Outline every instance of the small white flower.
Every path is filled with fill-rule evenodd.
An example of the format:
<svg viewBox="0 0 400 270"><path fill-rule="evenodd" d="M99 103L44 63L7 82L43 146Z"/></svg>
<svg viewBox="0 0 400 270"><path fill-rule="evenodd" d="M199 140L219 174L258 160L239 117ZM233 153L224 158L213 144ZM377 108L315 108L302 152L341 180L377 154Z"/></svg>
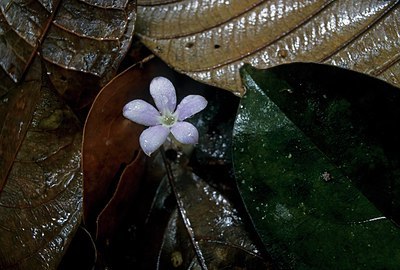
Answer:
<svg viewBox="0 0 400 270"><path fill-rule="evenodd" d="M139 139L141 147L146 154L150 156L155 151L165 142L170 132L180 142L184 144L194 144L198 142L198 132L195 126L188 122L183 121L204 109L207 105L206 99L199 95L187 95L176 107L176 94L174 86L167 78L161 77L155 77L150 84L150 93L154 100L156 108L150 104L143 100L138 99L131 101L124 106L122 115L132 121L149 127L142 132Z"/></svg>

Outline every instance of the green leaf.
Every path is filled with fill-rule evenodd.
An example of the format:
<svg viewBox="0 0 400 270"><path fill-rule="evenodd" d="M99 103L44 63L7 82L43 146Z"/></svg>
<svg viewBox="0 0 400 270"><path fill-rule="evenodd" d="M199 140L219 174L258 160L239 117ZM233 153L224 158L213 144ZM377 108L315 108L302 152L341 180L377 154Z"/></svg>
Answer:
<svg viewBox="0 0 400 270"><path fill-rule="evenodd" d="M393 221L399 222L400 163L399 156L400 150L399 135L396 126L400 119L400 93L397 88L376 79L354 72L324 65L307 63L296 63L276 67L266 70L258 70L246 65L241 71L247 93L241 102L235 123L233 141L233 159L238 186L246 206L257 230L268 251L281 268L310 269L400 269L400 231Z"/></svg>

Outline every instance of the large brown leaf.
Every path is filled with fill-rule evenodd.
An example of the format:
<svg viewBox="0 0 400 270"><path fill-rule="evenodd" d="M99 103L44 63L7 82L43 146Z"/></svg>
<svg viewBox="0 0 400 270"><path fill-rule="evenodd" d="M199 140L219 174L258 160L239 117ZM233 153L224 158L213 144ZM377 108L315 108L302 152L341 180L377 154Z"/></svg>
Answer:
<svg viewBox="0 0 400 270"><path fill-rule="evenodd" d="M89 0L85 1L75 0L55 0L47 1L41 0L25 1L1 0L0 5L0 65L14 81L20 81L22 77L27 71L34 57L38 54L45 60L49 75L55 87L62 95L66 95L68 99L77 99L76 103L80 106L86 105L80 96L84 92L93 98L93 88L98 88L113 77L118 66L128 49L131 41L136 16L134 0L120 0L116 1L108 0Z"/></svg>
<svg viewBox="0 0 400 270"><path fill-rule="evenodd" d="M362 1L334 0L319 1L271 0L228 0L210 1L200 0L162 1L138 0L138 11L137 30L142 40L152 51L177 70L186 74L197 80L229 90L239 95L245 92L240 83L239 69L245 62L259 68L267 68L278 64L297 61L308 61L328 63L378 76L398 86L400 85L400 6L396 0L387 1L373 0Z"/></svg>
<svg viewBox="0 0 400 270"><path fill-rule="evenodd" d="M41 73L41 66L39 62L35 61L23 82L17 85L12 82L3 71L0 71L2 100L0 104L0 125L1 131L0 158L0 269L55 269L71 239L80 221L82 210L82 175L80 171L80 154L81 136L80 127L76 118L69 108L62 103L54 92L50 89Z"/></svg>

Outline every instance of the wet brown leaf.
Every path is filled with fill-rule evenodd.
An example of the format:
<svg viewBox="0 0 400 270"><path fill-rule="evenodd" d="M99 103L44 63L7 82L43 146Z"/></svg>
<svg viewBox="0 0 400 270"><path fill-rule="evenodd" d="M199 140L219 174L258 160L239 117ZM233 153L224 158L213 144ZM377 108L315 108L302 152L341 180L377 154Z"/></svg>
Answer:
<svg viewBox="0 0 400 270"><path fill-rule="evenodd" d="M271 269L270 263L262 257L252 236L248 231L244 220L228 198L194 174L186 170L178 169L174 172L175 178L174 182L178 193L178 200L183 204L183 220L176 209L172 214L165 229L157 264L157 269L172 269L178 267L182 269L201 269L199 260L204 260L206 266L210 269L240 268L247 269ZM166 196L164 193L169 191L166 180L160 186L159 196L162 201L156 201L156 206L164 205ZM191 240L187 230L192 230L194 238ZM198 251L193 244L193 239L198 247Z"/></svg>
<svg viewBox="0 0 400 270"><path fill-rule="evenodd" d="M85 1L75 0L58 0L44 1L40 0L24 1L5 0L0 2L0 61L0 65L14 81L20 81L22 77L27 71L35 55L40 55L46 62L47 69L53 84L60 93L68 97L76 95L85 95L85 91L89 91L88 95L93 97L93 86L98 88L113 77L119 64L126 53L130 44L136 17L134 0L126 0L116 1L108 0L100 1L92 0ZM87 80L77 80L81 83L76 88L76 83L70 87L69 83L75 80L76 72L89 75ZM64 70L64 74L55 71L60 67ZM87 81L91 81L91 85L87 86Z"/></svg>
<svg viewBox="0 0 400 270"><path fill-rule="evenodd" d="M301 61L323 62L374 75L400 87L400 7L399 2L394 0L388 1L372 0L364 1L328 0L324 1L264 0L230 0L206 1L202 0L162 1L150 1L138 0L138 13L137 30L142 40L152 51L177 70L186 74L197 80L229 90L239 95L243 94L239 73L239 68L245 63L249 63L258 68L265 68L288 62Z"/></svg>
<svg viewBox="0 0 400 270"><path fill-rule="evenodd" d="M35 107L39 99L42 85L41 79L40 66L36 65L32 70L25 82L19 85L15 85L7 75L2 70L0 73L0 80L3 84L0 84L1 93L0 114L0 125L1 127L0 134L0 192L2 191L7 179L10 170L13 165L20 146L24 138L31 121Z"/></svg>
<svg viewBox="0 0 400 270"><path fill-rule="evenodd" d="M0 195L0 269L55 269L60 261L80 221L82 210L82 175L80 169L80 156L81 134L77 119L70 110L60 101L58 97L48 86L40 71L40 64L36 60L27 75L25 81L20 84L16 85L7 79L7 75L2 71L0 76L5 83L1 85L3 95L0 105L1 149L1 175L2 187Z"/></svg>

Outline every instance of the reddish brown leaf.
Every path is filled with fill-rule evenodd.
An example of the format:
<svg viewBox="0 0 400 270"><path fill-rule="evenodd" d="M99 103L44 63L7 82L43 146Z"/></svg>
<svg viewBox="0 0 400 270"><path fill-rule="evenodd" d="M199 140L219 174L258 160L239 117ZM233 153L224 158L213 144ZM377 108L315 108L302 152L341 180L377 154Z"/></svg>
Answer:
<svg viewBox="0 0 400 270"><path fill-rule="evenodd" d="M122 174L115 191L111 199L99 215L96 222L97 227L96 232L96 239L103 245L111 242L119 227L126 217L130 214L134 200L133 199L139 189L139 185L144 173L146 159L144 152L139 152L134 161L126 166L126 167Z"/></svg>
<svg viewBox="0 0 400 270"><path fill-rule="evenodd" d="M91 232L95 232L95 223L99 214L107 204L111 198L118 184L121 174L127 165L131 163L136 159L139 149L139 136L144 127L131 122L122 116L122 109L125 104L131 100L138 98L143 98L149 96L148 89L152 76L151 69L143 69L139 65L135 65L116 77L108 84L104 87L95 100L88 116L84 129L83 156L84 190L84 213L85 221Z"/></svg>
<svg viewBox="0 0 400 270"><path fill-rule="evenodd" d="M40 64L35 62L26 77L25 81L19 85L11 87L0 104L0 111L5 114L0 123L2 129L1 152L1 164L3 188L0 194L0 269L55 269L60 261L80 221L82 210L82 175L80 171L80 156L81 134L77 119L46 84L40 71ZM2 74L2 78L8 75ZM18 142L12 142L14 138Z"/></svg>

